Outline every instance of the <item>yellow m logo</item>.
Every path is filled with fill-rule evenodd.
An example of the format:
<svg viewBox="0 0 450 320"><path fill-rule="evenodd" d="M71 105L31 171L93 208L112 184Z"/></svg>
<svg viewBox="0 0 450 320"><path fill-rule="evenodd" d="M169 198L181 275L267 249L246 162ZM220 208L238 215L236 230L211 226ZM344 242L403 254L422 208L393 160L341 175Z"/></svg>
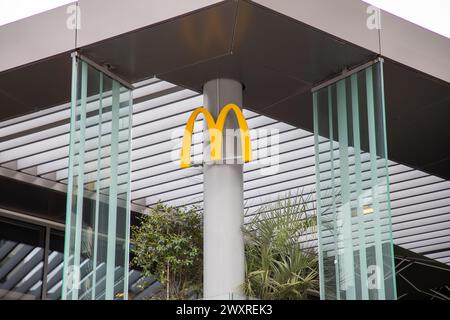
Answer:
<svg viewBox="0 0 450 320"><path fill-rule="evenodd" d="M220 112L216 122L210 112L204 108L200 107L194 110L187 122L184 136L182 141L181 156L181 168L186 168L190 167L191 145L194 126L195 121L199 114L203 114L209 130L211 149L211 160L221 160L221 154L223 130L228 113L232 110L235 114L239 124L241 139L242 154L245 162L251 161L252 154L251 151L251 146L249 130L247 122L238 106L234 104L228 104Z"/></svg>

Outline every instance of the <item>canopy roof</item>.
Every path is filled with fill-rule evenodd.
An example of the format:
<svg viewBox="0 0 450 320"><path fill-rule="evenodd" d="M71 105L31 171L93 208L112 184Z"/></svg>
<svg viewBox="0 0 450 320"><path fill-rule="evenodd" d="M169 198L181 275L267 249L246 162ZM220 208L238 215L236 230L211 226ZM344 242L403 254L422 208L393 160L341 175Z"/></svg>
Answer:
<svg viewBox="0 0 450 320"><path fill-rule="evenodd" d="M112 16L121 10L133 10L136 22L129 16L123 16L125 28L109 33L99 28L99 23L108 23L108 19L98 12L93 2L79 1L84 16L82 28L69 33L54 34L62 41L74 36L76 49L99 64L111 66L111 71L132 83L156 77L200 93L205 82L216 77L231 77L244 83L244 108L312 132L312 100L310 91L313 86L338 74L345 68L350 69L382 55L385 59L385 88L389 157L393 160L447 179L450 179L450 150L447 146L450 139L450 128L447 124L450 114L450 84L445 69L450 51L450 41L383 13L384 24L380 32L368 30L365 24L367 19L366 6L355 0L346 0L337 7L328 7L321 1L282 1L274 3L269 1L228 0L224 1L193 1L191 7L185 5L169 6L165 14L157 10L149 15L148 26L136 7L124 8L111 3L101 8ZM68 102L70 95L70 50L56 49L57 55L0 72L0 119L5 119ZM37 18L20 23L2 27L1 32L23 34L25 29L41 28L43 22ZM47 20L62 19L57 9L54 17L46 13ZM328 22L331 8L337 21ZM141 10L152 8L153 2L147 2ZM14 52L7 49L6 58L14 56ZM10 44L15 45L11 38L6 37ZM418 39L410 39L411 32Z"/></svg>

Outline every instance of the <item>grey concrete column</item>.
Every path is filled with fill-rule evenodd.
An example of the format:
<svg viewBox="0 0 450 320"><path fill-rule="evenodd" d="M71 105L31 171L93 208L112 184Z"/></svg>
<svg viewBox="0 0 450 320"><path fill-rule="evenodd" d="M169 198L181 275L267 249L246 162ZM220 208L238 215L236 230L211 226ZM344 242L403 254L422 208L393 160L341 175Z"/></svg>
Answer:
<svg viewBox="0 0 450 320"><path fill-rule="evenodd" d="M224 134L224 145L221 158L230 160L213 163L206 160L204 167L204 299L227 299L232 295L242 295L241 285L244 281L245 269L244 244L241 228L243 224L243 165L231 160L241 157L241 152L236 137L225 137L226 129L237 129L238 125L234 113L230 112L225 125ZM204 106L213 116L215 120L223 107L227 104L232 103L242 107L242 84L232 79L217 79L207 82L204 86ZM209 160L209 148L205 148L204 152ZM230 138L236 142L230 144Z"/></svg>

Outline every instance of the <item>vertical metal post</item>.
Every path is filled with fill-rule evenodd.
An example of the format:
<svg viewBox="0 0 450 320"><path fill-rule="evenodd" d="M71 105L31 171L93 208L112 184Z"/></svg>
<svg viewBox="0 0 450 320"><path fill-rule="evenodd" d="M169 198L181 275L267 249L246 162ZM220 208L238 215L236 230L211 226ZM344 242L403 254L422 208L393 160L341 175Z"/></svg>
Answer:
<svg viewBox="0 0 450 320"><path fill-rule="evenodd" d="M244 281L245 272L244 242L241 228L243 224L243 164L224 160L219 163L205 163L204 170L204 299L227 299L234 294L241 295L242 291L241 287ZM242 106L242 84L237 81L229 79L216 79L205 83L204 88L204 106L216 120L223 106L230 103ZM240 157L240 148L235 148L235 143L229 143L237 137L224 136L225 149L222 154L222 159L235 159ZM238 129L236 117L231 112L225 124L224 135L228 134L226 129Z"/></svg>

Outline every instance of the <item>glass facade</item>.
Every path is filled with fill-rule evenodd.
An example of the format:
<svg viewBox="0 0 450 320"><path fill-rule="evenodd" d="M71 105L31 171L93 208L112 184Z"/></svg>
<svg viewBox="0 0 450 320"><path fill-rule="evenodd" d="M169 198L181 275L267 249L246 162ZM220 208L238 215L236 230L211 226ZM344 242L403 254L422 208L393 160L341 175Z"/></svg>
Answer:
<svg viewBox="0 0 450 320"><path fill-rule="evenodd" d="M64 225L47 219L35 219L23 214L13 211L6 210L7 214L0 207L0 300L60 300L62 292L63 264L64 254ZM150 298L161 289L161 285L156 279L143 276L140 270L132 267L129 272L128 299L137 300L142 300Z"/></svg>
<svg viewBox="0 0 450 320"><path fill-rule="evenodd" d="M130 202L130 168L132 97L131 91L74 55L73 60L71 118L66 229L64 255L64 277L62 298L70 300L128 299L128 285Z"/></svg>
<svg viewBox="0 0 450 320"><path fill-rule="evenodd" d="M45 258L45 228L27 223L12 220L0 216L0 300L34 300L42 298L43 290Z"/></svg>
<svg viewBox="0 0 450 320"><path fill-rule="evenodd" d="M383 62L378 62L360 71L354 73L313 92L314 123L316 170L316 187L320 265L320 291L322 299L376 299L396 299L395 279L390 206L389 183L387 165L387 151L383 83Z"/></svg>

